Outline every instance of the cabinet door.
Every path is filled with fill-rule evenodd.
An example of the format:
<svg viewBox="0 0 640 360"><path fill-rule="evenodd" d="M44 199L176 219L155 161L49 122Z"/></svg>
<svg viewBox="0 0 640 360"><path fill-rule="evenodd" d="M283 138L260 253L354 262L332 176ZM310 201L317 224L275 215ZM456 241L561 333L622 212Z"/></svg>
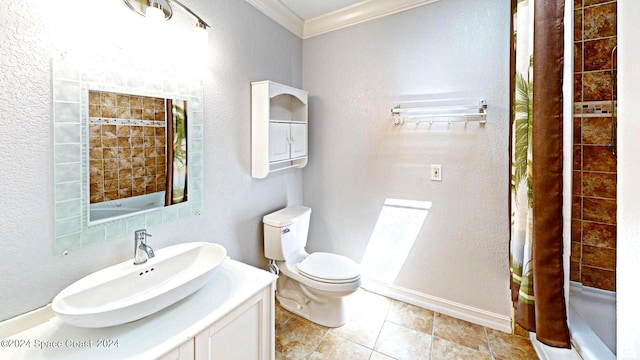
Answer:
<svg viewBox="0 0 640 360"><path fill-rule="evenodd" d="M291 124L291 158L296 158L303 157L307 155L307 124Z"/></svg>
<svg viewBox="0 0 640 360"><path fill-rule="evenodd" d="M269 161L272 162L290 159L290 146L289 142L290 132L290 125L287 123L275 123L273 122L269 124Z"/></svg>
<svg viewBox="0 0 640 360"><path fill-rule="evenodd" d="M195 347L194 349L195 343L193 338L179 347L159 358L158 360L195 360Z"/></svg>
<svg viewBox="0 0 640 360"><path fill-rule="evenodd" d="M274 303L273 305L274 287L270 286L241 305L218 321L208 329L197 335L195 342L195 360L274 360L275 350Z"/></svg>

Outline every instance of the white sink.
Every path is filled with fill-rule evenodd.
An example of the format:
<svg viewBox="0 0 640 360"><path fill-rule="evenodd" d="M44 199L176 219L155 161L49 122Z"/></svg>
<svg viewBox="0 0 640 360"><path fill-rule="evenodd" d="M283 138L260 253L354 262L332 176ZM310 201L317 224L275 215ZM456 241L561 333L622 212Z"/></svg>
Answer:
<svg viewBox="0 0 640 360"><path fill-rule="evenodd" d="M155 252L155 257L140 265L133 265L133 259L96 272L77 281L59 293L52 301L52 309L64 322L78 327L93 328L107 327L122 324L140 319L156 312L184 298L200 289L218 270L227 257L225 248L217 244L202 242L190 242L164 248Z"/></svg>

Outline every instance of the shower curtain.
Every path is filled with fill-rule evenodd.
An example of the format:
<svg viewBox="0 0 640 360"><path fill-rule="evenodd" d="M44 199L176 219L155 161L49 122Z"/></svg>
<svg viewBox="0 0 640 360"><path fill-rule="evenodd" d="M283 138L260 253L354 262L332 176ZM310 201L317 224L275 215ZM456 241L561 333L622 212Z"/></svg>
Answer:
<svg viewBox="0 0 640 360"><path fill-rule="evenodd" d="M553 0L512 0L513 15L512 102L511 158L512 162L511 183L511 234L510 253L511 291L516 323L528 331L536 332L537 339L548 345L558 347L570 347L564 295L562 217L562 81L563 59L563 1Z"/></svg>

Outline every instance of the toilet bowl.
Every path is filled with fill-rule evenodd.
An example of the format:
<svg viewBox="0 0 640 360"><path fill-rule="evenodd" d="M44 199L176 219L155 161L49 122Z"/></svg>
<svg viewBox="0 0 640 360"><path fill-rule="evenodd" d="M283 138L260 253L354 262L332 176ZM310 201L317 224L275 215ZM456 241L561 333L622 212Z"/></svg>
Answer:
<svg viewBox="0 0 640 360"><path fill-rule="evenodd" d="M303 206L292 206L263 216L265 255L270 261L270 267L280 275L276 285L276 297L282 307L317 324L329 327L340 327L346 322L345 297L358 289L361 284L359 266L349 258L332 253L320 252L310 254L305 251L310 219L311 209Z"/></svg>

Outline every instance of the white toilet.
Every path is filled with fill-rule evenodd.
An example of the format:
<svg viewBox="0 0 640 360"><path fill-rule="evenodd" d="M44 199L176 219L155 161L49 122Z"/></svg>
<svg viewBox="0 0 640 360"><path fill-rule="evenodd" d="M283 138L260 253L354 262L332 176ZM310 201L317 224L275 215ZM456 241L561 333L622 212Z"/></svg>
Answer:
<svg viewBox="0 0 640 360"><path fill-rule="evenodd" d="M329 327L338 327L346 323L345 297L355 292L361 285L359 266L349 258L335 254L320 252L309 254L305 251L310 219L311 209L303 206L291 206L263 216L265 255L270 261L270 268L279 272L276 296L282 307L294 313L318 324Z"/></svg>

